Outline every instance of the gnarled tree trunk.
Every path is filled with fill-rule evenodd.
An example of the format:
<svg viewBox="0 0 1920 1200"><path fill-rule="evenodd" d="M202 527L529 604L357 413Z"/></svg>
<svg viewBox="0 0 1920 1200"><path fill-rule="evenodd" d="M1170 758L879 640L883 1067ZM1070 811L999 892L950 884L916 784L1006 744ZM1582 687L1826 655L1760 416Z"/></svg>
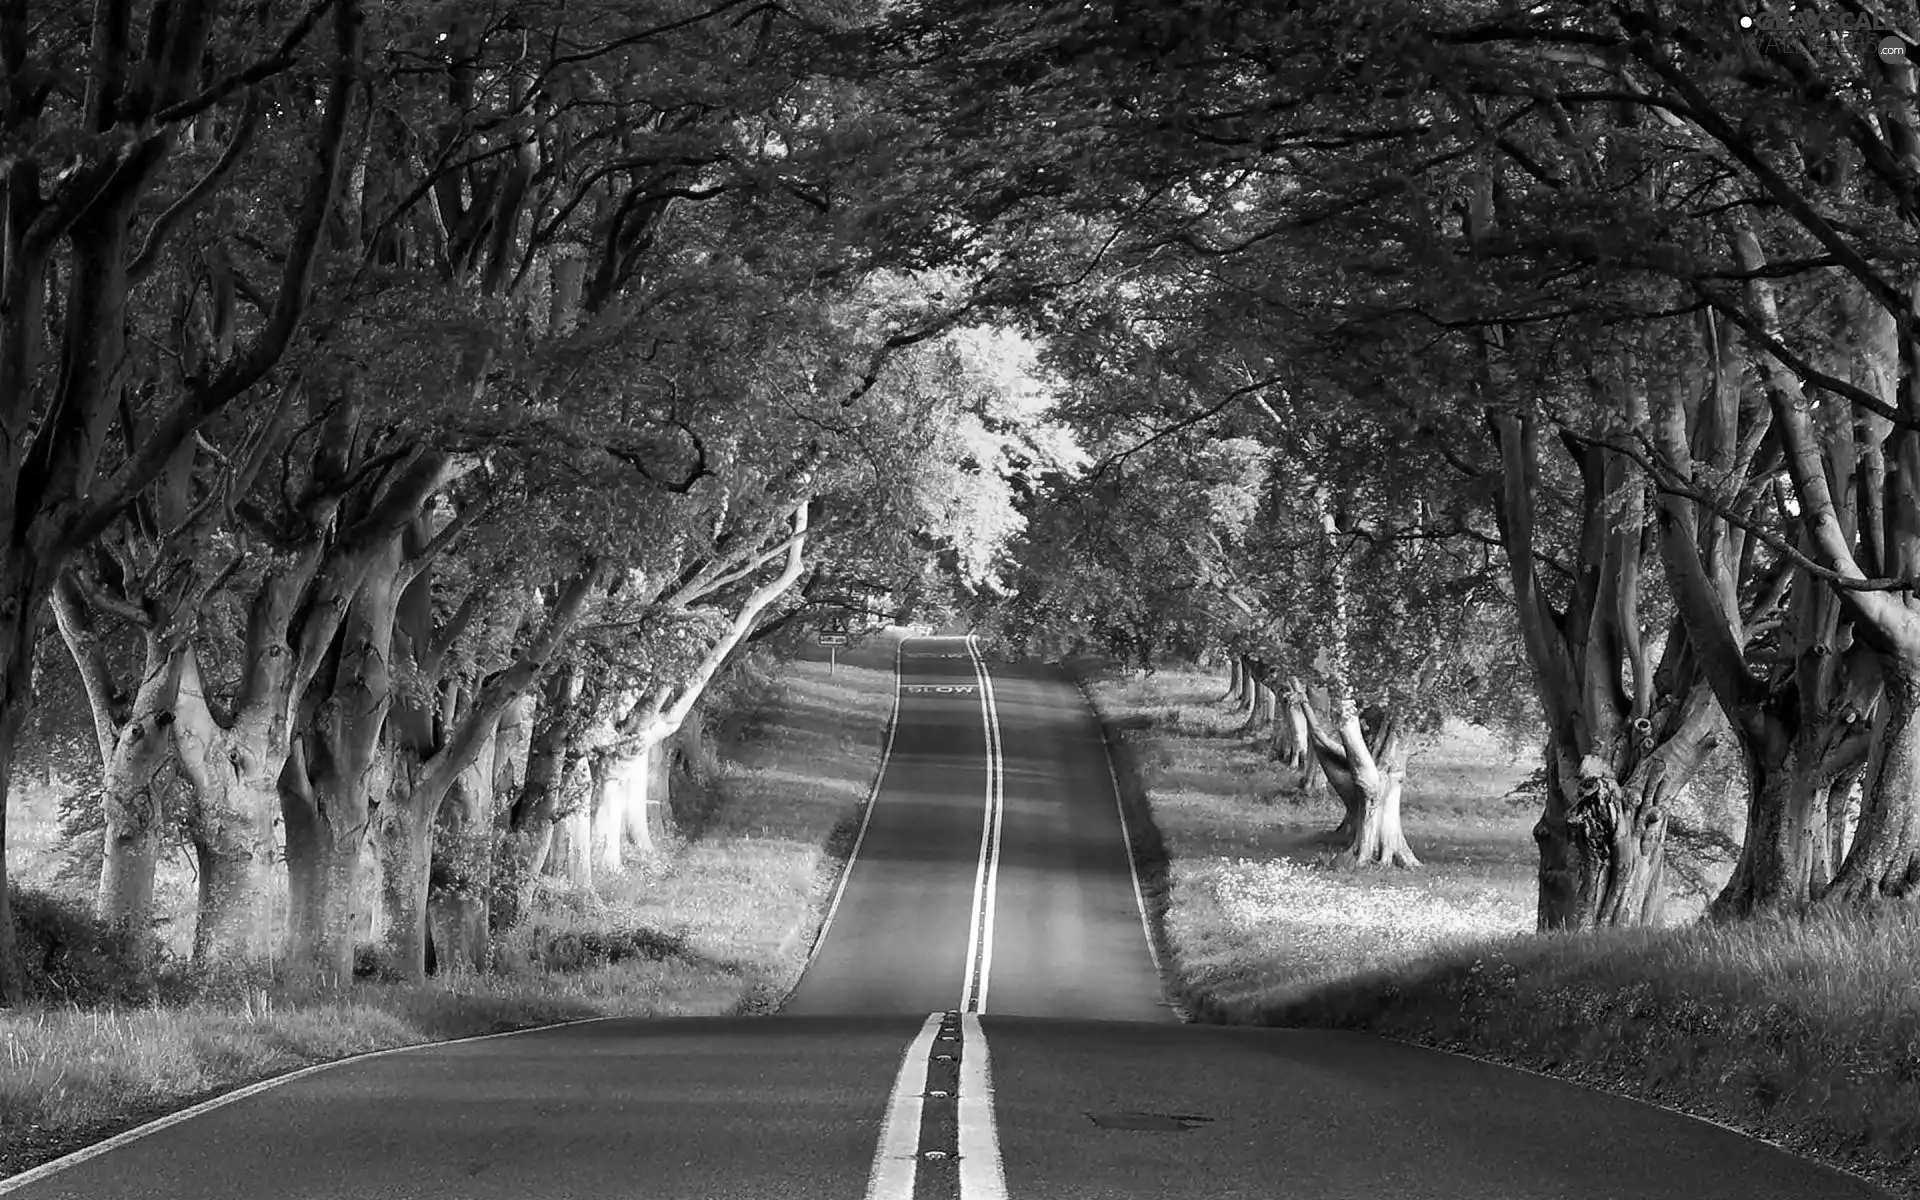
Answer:
<svg viewBox="0 0 1920 1200"><path fill-rule="evenodd" d="M1875 748L1868 768L1863 803L1852 846L1825 897L1836 904L1859 903L1885 897L1908 897L1920 884L1920 666L1906 669L1883 663L1884 707L1876 729Z"/></svg>
<svg viewBox="0 0 1920 1200"><path fill-rule="evenodd" d="M499 728L455 782L442 809L434 833L433 856L427 901L428 922L432 938L433 970L439 974L486 970L490 960L488 901L493 887L492 866L494 861L493 826L490 820L496 755L502 751Z"/></svg>
<svg viewBox="0 0 1920 1200"><path fill-rule="evenodd" d="M386 793L371 814L371 844L379 863L381 908L384 920L379 946L385 965L403 978L419 981L426 973L428 931L426 917L434 836L434 816L419 802L420 762L403 752L390 752L390 777Z"/></svg>
<svg viewBox="0 0 1920 1200"><path fill-rule="evenodd" d="M1406 768L1407 748L1397 722L1385 709L1373 708L1364 715L1347 712L1333 732L1325 729L1309 707L1305 714L1314 753L1332 789L1344 804L1345 816L1335 835L1344 839L1343 857L1357 864L1411 868L1421 865L1405 839L1401 819L1401 794Z"/></svg>
<svg viewBox="0 0 1920 1200"><path fill-rule="evenodd" d="M298 733L281 782L290 894L290 964L341 984L352 978L354 936L373 797L384 794L391 763L378 750L393 692L392 659L393 630L400 590L401 550L397 530L371 559L352 599L326 669L315 681L310 715ZM405 918L388 911L388 922Z"/></svg>
<svg viewBox="0 0 1920 1200"><path fill-rule="evenodd" d="M1538 574L1535 525L1540 483L1537 430L1531 414L1493 413L1491 421L1502 460L1502 490L1497 509L1519 620L1547 719L1547 797L1533 834L1540 848L1538 922L1543 930L1654 923L1662 910L1667 805L1697 770L1719 731L1720 714L1682 623L1671 626L1656 666L1640 631L1640 585L1646 547L1645 479L1632 461L1596 442L1563 439L1582 480L1584 526L1575 545L1579 568L1562 604L1551 601ZM1644 428L1646 400L1617 361L1597 373L1596 398Z"/></svg>
<svg viewBox="0 0 1920 1200"><path fill-rule="evenodd" d="M441 946L441 961L485 964L491 828L486 809L497 764L493 758L501 721L535 682L580 616L598 584L602 565L593 559L553 597L543 627L511 664L489 676L476 692L456 681L441 682L433 691L442 697L437 716L408 705L394 707L393 758L403 768L381 810L379 826L389 923L386 946L389 964L406 978L420 979L427 973L427 930L436 918L452 941ZM432 682L440 671L454 631L437 632L410 621L394 645L395 662L413 665L423 682ZM467 788L443 824L446 800L463 786Z"/></svg>
<svg viewBox="0 0 1920 1200"><path fill-rule="evenodd" d="M511 802L500 815L503 830L494 868L489 920L493 932L502 932L518 924L532 903L535 888L555 847L569 770L576 757L574 744L579 730L579 716L575 708L581 672L576 664L569 662L548 677L532 727L522 781Z"/></svg>
<svg viewBox="0 0 1920 1200"><path fill-rule="evenodd" d="M182 659L178 716L172 729L182 768L192 785L187 817L188 835L195 849L200 892L193 949L195 964L264 961L271 955L276 934L272 903L276 850L274 819L278 809L278 777L285 760L285 722L268 710L285 703L285 697L271 681L257 702L248 704L232 727L220 727L207 704L197 655L189 651ZM275 654L261 669L277 677L279 656Z"/></svg>
<svg viewBox="0 0 1920 1200"><path fill-rule="evenodd" d="M587 777L580 789L581 795L569 810L562 812L555 824L553 846L548 859L546 874L564 878L571 887L586 889L594 885L594 834L591 803L592 783ZM584 777L590 776L590 768L584 761L577 772Z"/></svg>
<svg viewBox="0 0 1920 1200"><path fill-rule="evenodd" d="M141 628L141 675L128 696L124 685L117 684L94 620L95 613L70 572L54 588L52 605L65 644L80 674L92 716L102 765L102 814L105 825L102 864L95 905L98 918L119 932L133 956L146 957L157 949L154 933L154 882L165 833L167 797L174 783L172 726L185 637L170 613L123 601L117 606Z"/></svg>
<svg viewBox="0 0 1920 1200"><path fill-rule="evenodd" d="M1312 702L1307 688L1298 677L1288 677L1283 685L1277 681L1269 685L1276 698L1277 709L1273 729L1271 751L1278 762L1294 774L1285 785L1306 794L1316 794L1325 779L1314 751L1308 711Z"/></svg>
<svg viewBox="0 0 1920 1200"><path fill-rule="evenodd" d="M1811 558L1827 571L1856 638L1875 654L1882 689L1857 830L1851 847L1823 900L1841 905L1909 895L1920 882L1920 610L1908 593L1849 586L1868 577L1862 558L1884 576L1909 579L1920 567L1920 432L1863 421L1858 465L1847 443L1856 426L1812 401L1795 366L1764 350L1755 355ZM1878 302L1851 286L1844 295L1863 378L1877 379L1876 389L1908 419L1920 416L1920 343ZM1737 263L1746 274L1749 304L1758 331L1777 339L1783 325L1758 239L1750 229L1734 228L1731 238ZM1900 67L1898 77L1888 77L1889 120L1902 130L1902 152L1909 165L1920 165L1920 144L1912 139L1912 73ZM1856 465L1867 492L1856 499L1851 491Z"/></svg>

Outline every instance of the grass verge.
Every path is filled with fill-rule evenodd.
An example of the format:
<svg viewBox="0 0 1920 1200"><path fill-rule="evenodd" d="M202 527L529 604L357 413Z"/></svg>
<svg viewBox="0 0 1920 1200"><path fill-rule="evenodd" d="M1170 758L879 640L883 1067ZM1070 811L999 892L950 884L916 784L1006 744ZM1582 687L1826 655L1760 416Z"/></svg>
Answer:
<svg viewBox="0 0 1920 1200"><path fill-rule="evenodd" d="M891 649L875 646L830 678L826 662L788 663L721 726L696 833L589 894L556 889L502 949L495 973L432 979L424 987L363 981L342 992L229 980L194 980L191 996L151 1005L45 1006L0 1013L0 1176L15 1174L122 1130L253 1081L368 1051L602 1016L712 1015L769 1011L796 982L869 785L892 696Z"/></svg>
<svg viewBox="0 0 1920 1200"><path fill-rule="evenodd" d="M1910 910L1725 926L1699 924L1565 936L1532 934L1534 850L1528 832L1533 816L1501 800L1527 768L1491 740L1457 729L1413 759L1404 800L1406 832L1426 867L1407 873L1334 867L1323 832L1338 816L1332 802L1288 792L1258 740L1239 733L1240 718L1216 701L1225 683L1201 672L1164 671L1146 679L1085 677L1116 747L1116 768L1160 880L1153 907L1172 984L1187 1011L1206 1022L1361 1030L1523 1067L1703 1116L1859 1174L1903 1194L1920 1195L1920 911Z"/></svg>

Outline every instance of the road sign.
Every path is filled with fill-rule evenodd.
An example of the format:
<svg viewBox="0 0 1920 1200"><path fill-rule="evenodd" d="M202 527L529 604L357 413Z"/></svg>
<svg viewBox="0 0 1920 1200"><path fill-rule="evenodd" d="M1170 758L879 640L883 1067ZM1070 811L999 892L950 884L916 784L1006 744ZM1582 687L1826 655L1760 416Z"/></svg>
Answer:
<svg viewBox="0 0 1920 1200"><path fill-rule="evenodd" d="M829 630L823 630L818 633L818 644L825 646L844 646L849 644L849 636L845 631Z"/></svg>

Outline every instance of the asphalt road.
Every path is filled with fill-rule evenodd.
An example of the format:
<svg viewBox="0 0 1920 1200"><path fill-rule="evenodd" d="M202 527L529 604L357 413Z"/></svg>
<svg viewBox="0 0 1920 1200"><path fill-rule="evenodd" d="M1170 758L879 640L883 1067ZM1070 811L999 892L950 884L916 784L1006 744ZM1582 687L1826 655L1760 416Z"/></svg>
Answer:
<svg viewBox="0 0 1920 1200"><path fill-rule="evenodd" d="M329 1068L158 1130L11 1192L23 1200L488 1198L1057 1199L1134 1197L1413 1200L1845 1200L1888 1194L1712 1125L1516 1071L1357 1035L1181 1026L1163 1002L1141 923L1099 732L1074 685L1058 671L978 662L964 640L924 638L902 648L898 718L880 788L817 956L781 1016L755 1019L616 1020L391 1054Z"/></svg>

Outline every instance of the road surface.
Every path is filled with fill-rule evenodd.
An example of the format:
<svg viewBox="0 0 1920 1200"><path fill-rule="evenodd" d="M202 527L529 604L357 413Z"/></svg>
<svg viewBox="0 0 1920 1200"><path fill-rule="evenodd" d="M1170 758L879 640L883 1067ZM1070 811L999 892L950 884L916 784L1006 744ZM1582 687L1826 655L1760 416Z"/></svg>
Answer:
<svg viewBox="0 0 1920 1200"><path fill-rule="evenodd" d="M1142 922L1100 733L1075 685L1056 669L984 663L965 638L912 638L899 649L898 709L879 786L814 960L779 1017L607 1021L383 1055L317 1071L0 1190L22 1200L401 1200L505 1200L666 1197L786 1200L1066 1200L1144 1197L1313 1200L1854 1200L1888 1193L1712 1125L1531 1075L1359 1035L1182 1026L1164 1003Z"/></svg>

